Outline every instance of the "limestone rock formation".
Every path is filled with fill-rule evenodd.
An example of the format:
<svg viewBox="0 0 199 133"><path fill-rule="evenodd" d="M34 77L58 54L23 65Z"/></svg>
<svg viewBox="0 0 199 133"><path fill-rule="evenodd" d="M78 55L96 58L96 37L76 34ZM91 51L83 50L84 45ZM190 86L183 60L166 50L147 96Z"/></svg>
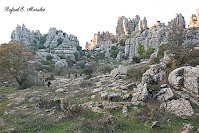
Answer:
<svg viewBox="0 0 199 133"><path fill-rule="evenodd" d="M174 94L172 90L170 89L172 88L162 88L161 90L160 88L160 92L159 90L157 94L156 93L157 99L158 101L163 102L167 101L168 100L172 100L170 99L174 98Z"/></svg>
<svg viewBox="0 0 199 133"><path fill-rule="evenodd" d="M90 50L96 47L97 46L106 45L104 46L109 45L113 43L112 41L112 38L114 38L114 35L113 34L108 32L109 31L104 32L104 30L101 34L100 32L94 34L94 36L90 43L88 41L86 44L85 48L86 50Z"/></svg>
<svg viewBox="0 0 199 133"><path fill-rule="evenodd" d="M134 92L131 100L133 103L138 101L142 101L146 102L148 98L149 94L147 87L147 83L143 84L145 85L139 84L138 84L137 88L134 88Z"/></svg>
<svg viewBox="0 0 199 133"><path fill-rule="evenodd" d="M138 15L136 15L135 18L132 19L128 18L127 18L124 16L119 17L118 20L116 30L116 34L119 36L126 35L130 35L134 32L132 31L138 30L142 30L147 28L147 21L145 17L144 18L143 20L140 20L140 16Z"/></svg>
<svg viewBox="0 0 199 133"><path fill-rule="evenodd" d="M196 12L196 14L192 14L190 18L190 23L189 27L199 27L199 9L197 9Z"/></svg>
<svg viewBox="0 0 199 133"><path fill-rule="evenodd" d="M56 47L60 45L65 46L79 46L79 42L76 36L72 35L69 35L61 30L57 30L56 28L50 28L48 34L47 32L46 42L44 44L45 47L49 47L48 46L52 48Z"/></svg>
<svg viewBox="0 0 199 133"><path fill-rule="evenodd" d="M177 100L173 100L166 103L161 104L161 107L163 107L168 111L178 116L191 116L194 112L192 107L189 101L182 98L181 98Z"/></svg>
<svg viewBox="0 0 199 133"><path fill-rule="evenodd" d="M151 84L158 83L158 82L163 80L165 76L165 71L159 66L153 66L153 67L149 69L143 74L142 79L142 84L147 83Z"/></svg>
<svg viewBox="0 0 199 133"><path fill-rule="evenodd" d="M9 42L16 42L22 44L26 46L30 46L30 45L34 46L39 44L40 42L40 38L41 40L42 35L39 30L34 31L36 32L32 31L30 31L24 24L21 26L17 25L16 30L14 30L11 34L11 41Z"/></svg>
<svg viewBox="0 0 199 133"><path fill-rule="evenodd" d="M126 75L127 74L127 70L125 66L121 65L119 67L111 71L111 75L114 77L116 77L118 75Z"/></svg>
<svg viewBox="0 0 199 133"><path fill-rule="evenodd" d="M186 28L185 27L185 22L184 18L180 12L179 14L177 13L175 17L175 18L168 22L168 27L171 27L172 24L174 24L180 27Z"/></svg>
<svg viewBox="0 0 199 133"><path fill-rule="evenodd" d="M147 51L149 50L149 47L154 48L155 48L155 51L157 51L158 46L167 42L166 38L166 34L168 30L168 28L163 24L159 22L160 23L156 24L149 29L144 29L141 31L137 30L132 33L133 37L126 40L125 45L125 56L129 56L129 58L133 58L135 56L139 56L137 49L138 49L140 43L141 44L144 46L146 52Z"/></svg>
<svg viewBox="0 0 199 133"><path fill-rule="evenodd" d="M194 67L188 66L186 67L184 67L178 68L174 70L170 73L168 78L169 84L173 87L178 90L182 88L183 87L184 87L188 90L197 94L199 93L199 89L198 91L199 86L198 82L199 78L199 69L198 67Z"/></svg>

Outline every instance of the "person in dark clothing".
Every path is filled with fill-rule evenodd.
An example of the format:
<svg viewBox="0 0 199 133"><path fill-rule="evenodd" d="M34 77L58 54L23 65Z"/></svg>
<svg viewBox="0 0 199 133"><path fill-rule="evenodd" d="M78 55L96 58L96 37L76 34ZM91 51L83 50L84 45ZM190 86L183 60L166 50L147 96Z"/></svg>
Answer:
<svg viewBox="0 0 199 133"><path fill-rule="evenodd" d="M77 78L77 73L75 73L75 78Z"/></svg>
<svg viewBox="0 0 199 133"><path fill-rule="evenodd" d="M47 84L48 87L48 89L51 84L50 79Z"/></svg>

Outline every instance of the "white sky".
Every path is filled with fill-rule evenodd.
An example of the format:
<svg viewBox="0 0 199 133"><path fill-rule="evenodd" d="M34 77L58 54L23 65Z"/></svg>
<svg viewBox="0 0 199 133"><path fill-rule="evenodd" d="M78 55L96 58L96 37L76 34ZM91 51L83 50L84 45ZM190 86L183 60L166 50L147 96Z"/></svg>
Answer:
<svg viewBox="0 0 199 133"><path fill-rule="evenodd" d="M76 36L80 42L80 45L84 48L86 41L90 42L93 37L94 33L105 31L111 32L115 34L116 24L117 26L117 20L119 16L124 16L132 18L139 14L142 20L145 16L148 22L149 28L158 20L167 24L167 22L174 18L176 13L181 13L185 18L186 24L189 25L189 19L191 15L196 13L196 9L199 9L199 0L167 0L163 1L157 0L0 0L0 43L8 43L10 40L11 33L19 23L19 25L25 24L28 29L33 30L39 30L43 34L47 33L50 27L55 27L59 30L62 30L68 34L72 34ZM45 8L45 12L15 12L10 14L3 9L7 6L16 8L24 5L25 9L34 6L36 9L41 7Z"/></svg>

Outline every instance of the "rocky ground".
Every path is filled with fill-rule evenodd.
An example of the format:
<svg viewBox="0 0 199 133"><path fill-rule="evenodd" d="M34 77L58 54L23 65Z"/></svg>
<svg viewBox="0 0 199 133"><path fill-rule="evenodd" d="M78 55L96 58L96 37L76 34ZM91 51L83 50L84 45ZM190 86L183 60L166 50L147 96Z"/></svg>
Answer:
<svg viewBox="0 0 199 133"><path fill-rule="evenodd" d="M52 81L52 85L48 88L47 85L34 87L23 90L16 90L15 88L3 87L0 89L1 93L0 98L0 131L3 132L184 132L198 132L199 130L198 117L199 119L198 94L192 91L174 90L170 85L164 84L157 87L149 85L151 80L158 81L155 77L163 75L163 72L155 67L153 67L143 74L142 83L138 84L126 78L126 70L124 66L119 66L118 68L113 70L110 74L97 76L90 79L85 79L82 77L71 79L64 77L57 77ZM176 82L170 81L176 85L180 81L178 76L178 80L175 79ZM152 91L150 90L157 89L157 91ZM151 79L146 77L152 77ZM171 78L168 80L174 80Z"/></svg>

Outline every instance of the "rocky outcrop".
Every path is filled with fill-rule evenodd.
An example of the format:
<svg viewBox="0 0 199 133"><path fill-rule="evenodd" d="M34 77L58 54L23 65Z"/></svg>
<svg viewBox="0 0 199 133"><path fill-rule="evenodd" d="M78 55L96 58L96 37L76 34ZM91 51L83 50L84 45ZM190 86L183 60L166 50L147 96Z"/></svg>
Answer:
<svg viewBox="0 0 199 133"><path fill-rule="evenodd" d="M9 42L16 42L22 44L26 46L31 46L29 45L33 46L38 45L40 42L42 35L39 30L34 31L36 32L32 31L30 31L24 24L21 26L17 25L16 30L14 30L11 34L11 41Z"/></svg>
<svg viewBox="0 0 199 133"><path fill-rule="evenodd" d="M159 66L154 66L156 65L153 66L144 73L142 77L142 84L147 83L151 84L158 83L158 82L163 80L165 76L165 71Z"/></svg>
<svg viewBox="0 0 199 133"><path fill-rule="evenodd" d="M120 101L120 97L121 97L118 93L110 92L110 93L103 91L101 93L101 99L103 100L114 101L115 102Z"/></svg>
<svg viewBox="0 0 199 133"><path fill-rule="evenodd" d="M137 49L138 49L140 43L141 44L144 46L146 52L147 51L149 50L149 47L154 48L155 48L155 51L157 51L158 46L167 42L166 38L166 34L168 30L168 28L163 24L158 24L154 26L153 25L150 29L146 29L141 31L135 31L132 33L133 37L126 40L125 45L125 55L130 57L131 58L135 56L139 56Z"/></svg>
<svg viewBox="0 0 199 133"><path fill-rule="evenodd" d="M45 47L49 47L48 46L52 48L57 47L57 46L61 47L72 46L79 46L79 42L76 36L72 35L69 35L61 30L57 30L56 28L50 28L48 34L47 32L46 42L44 44ZM58 45L62 45L60 46Z"/></svg>
<svg viewBox="0 0 199 133"><path fill-rule="evenodd" d="M191 116L194 112L190 103L190 102L182 98L181 98L177 100L168 101L170 102L164 103L160 106L163 107L168 111L178 116Z"/></svg>
<svg viewBox="0 0 199 133"><path fill-rule="evenodd" d="M160 102L164 102L172 99L173 97L174 99L174 94L172 90L170 90L172 89L167 87L165 88L161 88L156 95L157 96L157 100Z"/></svg>
<svg viewBox="0 0 199 133"><path fill-rule="evenodd" d="M118 20L116 30L116 34L119 36L126 35L130 35L134 32L132 31L138 30L142 30L147 28L147 21L145 17L144 18L143 20L140 20L140 16L138 15L136 15L135 18L132 19L128 18L127 18L124 16L119 17Z"/></svg>
<svg viewBox="0 0 199 133"><path fill-rule="evenodd" d="M175 18L168 22L168 27L171 27L172 25L176 25L176 26L185 28L185 22L184 18L180 12L179 14L177 13L175 17Z"/></svg>
<svg viewBox="0 0 199 133"><path fill-rule="evenodd" d="M118 75L126 75L127 74L127 70L125 66L120 65L119 67L111 71L111 75L114 77L116 77Z"/></svg>
<svg viewBox="0 0 199 133"><path fill-rule="evenodd" d="M88 41L86 44L85 48L86 50L90 50L97 47L97 46L100 47L102 45L106 45L104 46L109 45L113 43L112 41L115 36L111 33L107 32L109 31L104 32L104 30L101 34L100 32L94 34L94 36L90 43Z"/></svg>
<svg viewBox="0 0 199 133"><path fill-rule="evenodd" d="M131 102L135 103L133 102L141 101L146 102L149 96L149 93L147 87L147 83L143 84L145 85L139 84L138 84L137 88L134 88L134 92L131 100Z"/></svg>
<svg viewBox="0 0 199 133"><path fill-rule="evenodd" d="M199 79L199 67L195 67L187 66L188 67L184 67L178 68L174 70L170 73L168 78L169 84L173 87L178 90L182 88L183 87L184 87L188 90L197 94L199 93L199 89L198 91L199 85L198 83Z"/></svg>
<svg viewBox="0 0 199 133"><path fill-rule="evenodd" d="M190 23L189 27L199 27L199 9L197 9L196 12L196 14L192 14L190 18Z"/></svg>

